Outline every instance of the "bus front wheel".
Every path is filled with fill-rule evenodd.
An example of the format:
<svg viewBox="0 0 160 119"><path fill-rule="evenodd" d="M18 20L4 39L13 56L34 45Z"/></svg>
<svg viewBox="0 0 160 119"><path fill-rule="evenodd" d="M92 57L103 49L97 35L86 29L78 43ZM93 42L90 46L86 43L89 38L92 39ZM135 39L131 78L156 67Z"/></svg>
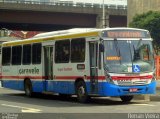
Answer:
<svg viewBox="0 0 160 119"><path fill-rule="evenodd" d="M133 98L133 96L120 96L120 97L123 103L124 102L130 102Z"/></svg>
<svg viewBox="0 0 160 119"><path fill-rule="evenodd" d="M32 88L32 84L30 80L26 80L24 86L24 88L26 96L31 97L33 93Z"/></svg>
<svg viewBox="0 0 160 119"><path fill-rule="evenodd" d="M76 88L76 92L78 101L82 103L86 103L88 101L89 97L87 94L86 90L86 86L84 82L83 81L79 81L78 83L77 81Z"/></svg>

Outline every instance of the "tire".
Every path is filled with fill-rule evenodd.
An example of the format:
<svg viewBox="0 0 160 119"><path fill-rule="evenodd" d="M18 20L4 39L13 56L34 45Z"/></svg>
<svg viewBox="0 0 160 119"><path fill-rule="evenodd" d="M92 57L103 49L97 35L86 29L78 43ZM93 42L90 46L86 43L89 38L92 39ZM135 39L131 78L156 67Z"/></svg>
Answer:
<svg viewBox="0 0 160 119"><path fill-rule="evenodd" d="M84 82L83 81L79 81L78 83L77 81L76 88L76 92L77 98L80 103L84 103L88 102L89 98L89 97L86 90L86 86Z"/></svg>
<svg viewBox="0 0 160 119"><path fill-rule="evenodd" d="M123 103L124 102L130 102L133 98L133 96L120 96L120 97Z"/></svg>
<svg viewBox="0 0 160 119"><path fill-rule="evenodd" d="M28 97L32 97L33 95L32 84L30 80L26 80L24 85L25 95Z"/></svg>

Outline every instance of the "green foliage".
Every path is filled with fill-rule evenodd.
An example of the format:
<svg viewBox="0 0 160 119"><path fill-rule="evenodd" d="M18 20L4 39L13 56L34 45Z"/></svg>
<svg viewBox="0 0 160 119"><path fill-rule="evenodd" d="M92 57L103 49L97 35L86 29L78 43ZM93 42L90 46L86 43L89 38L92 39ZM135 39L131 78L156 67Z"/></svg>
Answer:
<svg viewBox="0 0 160 119"><path fill-rule="evenodd" d="M134 15L136 16L134 17L132 22L129 25L129 27L132 27L145 29L149 30L152 38L153 38L153 44L156 51L159 51L160 49L160 12L156 11L149 11L149 12L141 14Z"/></svg>

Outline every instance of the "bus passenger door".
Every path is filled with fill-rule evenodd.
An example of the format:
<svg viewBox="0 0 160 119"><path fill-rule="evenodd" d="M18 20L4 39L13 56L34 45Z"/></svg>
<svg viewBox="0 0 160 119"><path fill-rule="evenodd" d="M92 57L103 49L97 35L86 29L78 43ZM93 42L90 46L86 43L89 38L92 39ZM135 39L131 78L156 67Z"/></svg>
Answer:
<svg viewBox="0 0 160 119"><path fill-rule="evenodd" d="M53 78L53 46L45 46L44 49L44 66L45 64L44 69L46 80L52 80Z"/></svg>
<svg viewBox="0 0 160 119"><path fill-rule="evenodd" d="M45 90L49 89L47 88L48 82L46 81L53 80L53 46L44 46L44 68L45 82L46 82L45 86Z"/></svg>
<svg viewBox="0 0 160 119"><path fill-rule="evenodd" d="M90 84L91 92L93 94L94 94L98 92L98 65L97 61L98 57L97 59L98 55L98 43L96 42L90 42L89 45L90 61L90 82L91 86Z"/></svg>

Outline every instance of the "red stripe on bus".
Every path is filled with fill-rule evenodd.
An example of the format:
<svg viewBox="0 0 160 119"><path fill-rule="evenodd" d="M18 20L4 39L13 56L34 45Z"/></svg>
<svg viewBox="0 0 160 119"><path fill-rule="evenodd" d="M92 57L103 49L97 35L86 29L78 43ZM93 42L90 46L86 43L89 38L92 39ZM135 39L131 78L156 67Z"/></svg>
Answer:
<svg viewBox="0 0 160 119"><path fill-rule="evenodd" d="M146 76L112 76L110 77L114 80L128 80L137 79L135 78L140 79L150 79L154 77L152 75L148 75Z"/></svg>
<svg viewBox="0 0 160 119"><path fill-rule="evenodd" d="M150 79L154 77L151 75L147 75L149 76L112 76L110 77L114 80L128 80L137 79L135 78L140 79ZM44 79L48 79L47 76L0 76L0 78L9 79L25 79L26 77L32 79L40 79L40 80ZM93 77L90 76L85 76L87 77L83 76L85 77L79 76L57 76L53 79L62 80L74 80L78 78L83 78L89 80ZM100 80L105 80L105 76L96 76L93 78Z"/></svg>

